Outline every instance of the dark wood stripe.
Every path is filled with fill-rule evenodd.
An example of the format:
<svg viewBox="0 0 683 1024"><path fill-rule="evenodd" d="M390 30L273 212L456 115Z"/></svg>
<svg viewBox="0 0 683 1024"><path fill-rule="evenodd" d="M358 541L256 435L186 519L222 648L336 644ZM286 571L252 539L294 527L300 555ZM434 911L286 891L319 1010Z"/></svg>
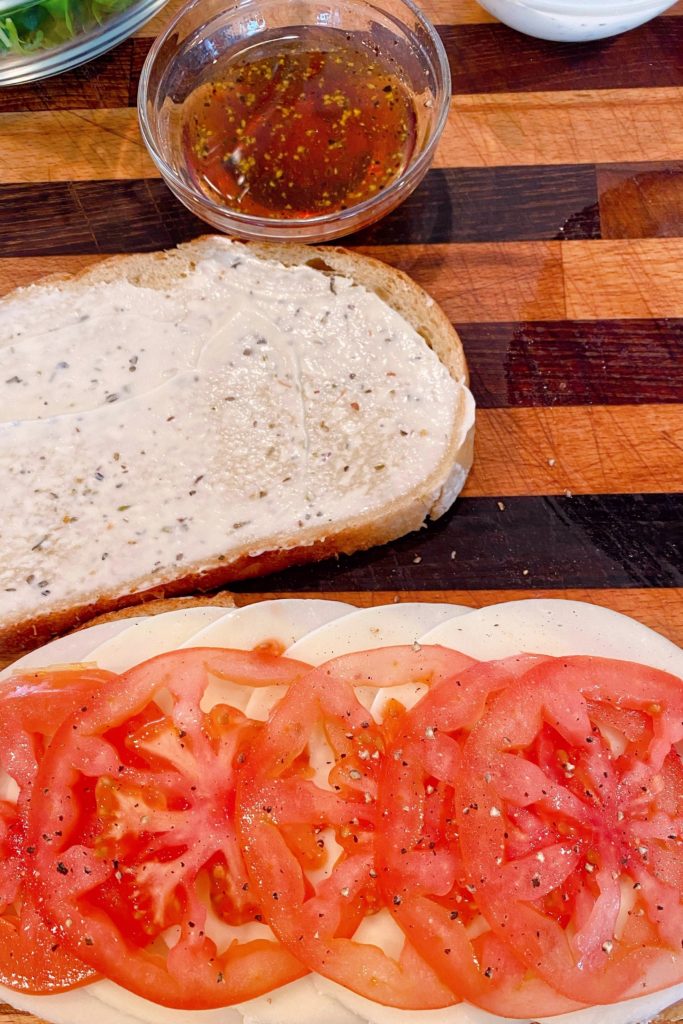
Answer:
<svg viewBox="0 0 683 1024"><path fill-rule="evenodd" d="M676 237L683 237L683 162L651 164L561 165L432 169L417 190L399 208L373 226L347 239L347 243L367 246L419 244ZM0 185L0 207L4 216L0 230L0 256L32 256L60 253L123 252L176 244L206 230L201 222L187 213L158 179L123 179L114 181L44 182ZM36 213L30 220L24 216L27 202Z"/></svg>
<svg viewBox="0 0 683 1024"><path fill-rule="evenodd" d="M683 565L680 546L680 524L683 519L683 495L649 494L643 495L599 495L460 499L450 513L426 529L379 548L311 566L290 570L268 578L269 592L293 591L482 589L495 588L533 589L661 587L683 586ZM253 580L230 588L240 592L262 592L264 580Z"/></svg>
<svg viewBox="0 0 683 1024"><path fill-rule="evenodd" d="M430 171L418 191L393 213L369 229L347 241L362 245L455 242L516 241L556 238L599 238L599 222L594 167L588 165L575 167L450 169ZM123 252L145 250L176 244L206 231L205 225L186 211L158 179L138 180L55 182L0 185L0 206L3 216L0 231L0 256L34 256L58 253ZM28 202L36 215L28 220L25 215Z"/></svg>
<svg viewBox="0 0 683 1024"><path fill-rule="evenodd" d="M520 323L459 323L455 325L463 341L470 369L472 388L480 408L547 406L655 404L683 402L683 320L649 320L543 321Z"/></svg>
<svg viewBox="0 0 683 1024"><path fill-rule="evenodd" d="M683 85L683 19L671 17L660 17L634 31L608 39L591 43L559 44L534 39L497 24L438 26L449 57L454 94L628 88L647 88Z"/></svg>
<svg viewBox="0 0 683 1024"><path fill-rule="evenodd" d="M149 251L172 246L207 232L207 225L195 217L176 200L160 179L57 182L34 184L0 185L0 208L3 214L0 229L0 256L46 256L57 254L123 253ZM28 207L33 211L30 219L25 216Z"/></svg>
<svg viewBox="0 0 683 1024"><path fill-rule="evenodd" d="M437 26L450 58L454 94L572 90L615 88L646 88L683 85L683 17L661 17L632 32L596 43L568 44L549 43L519 34L500 24L466 24ZM128 40L110 53L73 71L32 85L4 87L0 92L0 112L134 106L139 73L153 39L144 37Z"/></svg>
<svg viewBox="0 0 683 1024"><path fill-rule="evenodd" d="M108 53L71 71L27 85L3 86L0 90L0 113L27 111L109 108L133 106L136 101L137 83L144 58L152 43L151 39L129 39Z"/></svg>
<svg viewBox="0 0 683 1024"><path fill-rule="evenodd" d="M432 169L414 194L390 215L371 227L348 240L355 244L385 244L544 240L556 239L593 239L601 237L595 166L571 165Z"/></svg>
<svg viewBox="0 0 683 1024"><path fill-rule="evenodd" d="M655 237L683 235L683 163L662 164L566 165L432 169L416 192L391 214L369 228L347 239L347 244L388 245ZM48 182L0 185L0 207L4 215L0 233L0 256L32 256L54 253L126 252L175 244L204 232L204 224L186 212L157 178L108 181ZM24 217L27 201L36 213L29 221Z"/></svg>

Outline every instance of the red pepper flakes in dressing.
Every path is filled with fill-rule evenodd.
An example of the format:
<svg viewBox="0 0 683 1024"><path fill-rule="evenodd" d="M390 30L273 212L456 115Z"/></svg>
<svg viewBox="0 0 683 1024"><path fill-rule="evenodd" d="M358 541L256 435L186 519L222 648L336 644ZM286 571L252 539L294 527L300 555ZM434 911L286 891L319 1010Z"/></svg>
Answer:
<svg viewBox="0 0 683 1024"><path fill-rule="evenodd" d="M294 40L287 48L265 44L221 69L214 79L195 90L185 103L182 134L184 158L192 177L211 200L251 215L285 219L317 216L342 211L375 196L400 176L411 159L416 143L416 117L413 97L390 63L377 52L353 43L347 34L343 43L329 49L307 47L306 38Z"/></svg>

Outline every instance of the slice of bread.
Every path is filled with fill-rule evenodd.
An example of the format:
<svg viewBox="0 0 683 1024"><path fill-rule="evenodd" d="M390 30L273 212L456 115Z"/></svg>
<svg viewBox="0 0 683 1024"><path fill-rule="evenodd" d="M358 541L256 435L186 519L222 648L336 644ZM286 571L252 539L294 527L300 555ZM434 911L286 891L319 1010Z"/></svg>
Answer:
<svg viewBox="0 0 683 1024"><path fill-rule="evenodd" d="M336 248L236 243L211 235L169 252L111 258L72 278L55 278L9 295L0 304L0 344L8 371L0 382L0 589L0 655L8 658L96 615L150 598L212 590L233 581L389 541L444 513L459 493L471 463L475 412L459 338L440 308L408 277L374 260Z"/></svg>

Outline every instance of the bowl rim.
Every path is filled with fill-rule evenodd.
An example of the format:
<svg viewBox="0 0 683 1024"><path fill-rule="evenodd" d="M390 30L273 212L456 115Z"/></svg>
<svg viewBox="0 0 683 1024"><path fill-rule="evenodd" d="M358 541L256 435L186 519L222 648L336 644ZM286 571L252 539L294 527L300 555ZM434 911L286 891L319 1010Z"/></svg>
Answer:
<svg viewBox="0 0 683 1024"><path fill-rule="evenodd" d="M227 221L232 220L237 228L240 224L253 226L261 225L274 231L300 231L304 228L314 229L351 220L355 222L366 213L374 212L378 205L384 205L402 192L417 177L419 181L432 162L434 150L443 132L451 105L452 86L449 60L443 43L434 25L413 0L393 0L408 10L422 26L434 48L437 68L441 76L443 89L440 109L426 145L391 185L360 203L341 210L309 217L279 218L264 217L242 212L231 207L218 205L197 189L190 188L166 162L157 145L147 114L147 97L151 72L160 51L179 23L189 11L200 4L203 0L188 0L155 40L145 60L140 76L137 95L137 109L141 134L155 164L163 176L173 183L171 188L193 199ZM220 11L220 16L259 5L265 0L232 0ZM381 11L381 5L371 0L341 0L346 4Z"/></svg>

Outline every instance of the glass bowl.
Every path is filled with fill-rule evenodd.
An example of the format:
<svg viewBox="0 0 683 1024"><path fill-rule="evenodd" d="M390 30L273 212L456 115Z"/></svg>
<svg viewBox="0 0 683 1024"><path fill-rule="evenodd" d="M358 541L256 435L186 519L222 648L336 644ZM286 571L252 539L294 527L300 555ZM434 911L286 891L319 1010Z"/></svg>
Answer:
<svg viewBox="0 0 683 1024"><path fill-rule="evenodd" d="M63 72L97 57L124 40L162 9L167 0L59 0L0 0L0 86L26 83Z"/></svg>
<svg viewBox="0 0 683 1024"><path fill-rule="evenodd" d="M142 135L153 159L170 189L191 211L220 231L244 238L317 242L336 238L373 223L403 201L422 180L430 164L449 111L451 87L448 60L436 30L411 0L240 0L195 0L184 7L154 44L143 67L138 94L138 109ZM221 193L201 187L196 168L188 165L184 126L201 90L211 89L222 69L231 69L257 52L284 53L289 45L308 45L328 51L345 43L388 62L410 100L413 149L400 174L368 198L331 212L306 211L304 215L283 215L281 209L261 215L228 206ZM298 164L299 181L318 173Z"/></svg>

